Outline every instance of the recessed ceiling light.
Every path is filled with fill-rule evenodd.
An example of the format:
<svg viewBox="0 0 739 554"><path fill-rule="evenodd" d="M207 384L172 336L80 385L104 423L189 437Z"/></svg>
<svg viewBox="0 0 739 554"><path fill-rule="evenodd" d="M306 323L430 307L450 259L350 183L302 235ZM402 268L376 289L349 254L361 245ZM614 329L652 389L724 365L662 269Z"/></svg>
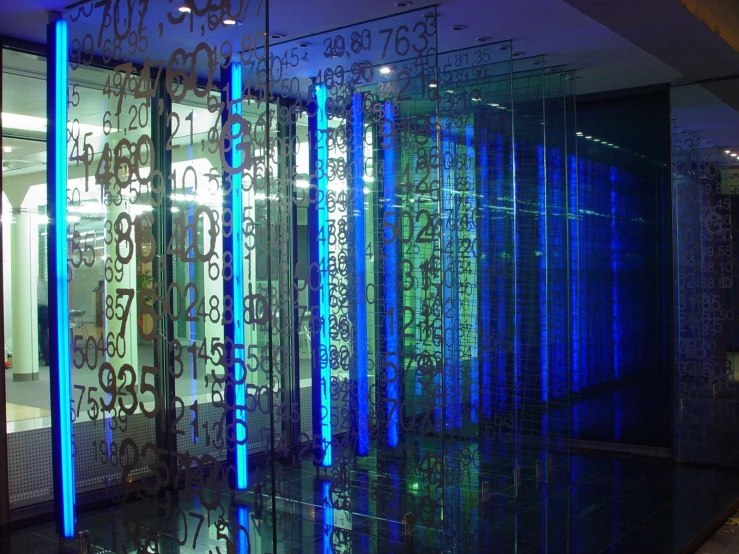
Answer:
<svg viewBox="0 0 739 554"><path fill-rule="evenodd" d="M583 136L583 133L581 132L577 132L576 135L579 136Z"/></svg>
<svg viewBox="0 0 739 554"><path fill-rule="evenodd" d="M406 8L412 6L412 2L410 1L399 1L394 3L395 7L400 8Z"/></svg>
<svg viewBox="0 0 739 554"><path fill-rule="evenodd" d="M240 23L236 20L230 19L224 19L223 22L224 25L229 26L235 26L239 24Z"/></svg>
<svg viewBox="0 0 739 554"><path fill-rule="evenodd" d="M10 146L3 146L3 151L4 153L8 153L12 152L12 147Z"/></svg>
<svg viewBox="0 0 739 554"><path fill-rule="evenodd" d="M384 66L380 68L379 71L382 75L388 75L392 73L392 71L388 66Z"/></svg>
<svg viewBox="0 0 739 554"><path fill-rule="evenodd" d="M300 44L299 42L297 46L300 48L307 48L312 44L309 42L301 42Z"/></svg>
<svg viewBox="0 0 739 554"><path fill-rule="evenodd" d="M734 157L739 157L739 154L735 153L730 154Z"/></svg>
<svg viewBox="0 0 739 554"><path fill-rule="evenodd" d="M429 88L437 88L437 86L438 86L436 82L432 82L428 84Z"/></svg>
<svg viewBox="0 0 739 554"><path fill-rule="evenodd" d="M492 107L500 107L500 105L496 103L489 103L488 105Z"/></svg>
<svg viewBox="0 0 739 554"><path fill-rule="evenodd" d="M449 28L453 31L462 31L466 29L466 26L462 25L454 25Z"/></svg>
<svg viewBox="0 0 739 554"><path fill-rule="evenodd" d="M727 154L729 154L732 152L729 150L725 150L726 155Z"/></svg>
<svg viewBox="0 0 739 554"><path fill-rule="evenodd" d="M532 66L533 65L542 65L544 62L541 60L535 60L530 62Z"/></svg>
<svg viewBox="0 0 739 554"><path fill-rule="evenodd" d="M180 6L178 9L179 12L185 13L189 13L191 12L191 8L187 6Z"/></svg>
<svg viewBox="0 0 739 554"><path fill-rule="evenodd" d="M455 91L451 89L447 89L445 92L449 94L454 94L455 92Z"/></svg>
<svg viewBox="0 0 739 554"><path fill-rule="evenodd" d="M484 36L482 37L477 37L476 40L478 42L482 42L480 43L487 42L488 42L492 40L492 38L488 36Z"/></svg>
<svg viewBox="0 0 739 554"><path fill-rule="evenodd" d="M510 46L508 45L500 45L499 47L498 45L498 50L502 51L506 51L510 49Z"/></svg>
<svg viewBox="0 0 739 554"><path fill-rule="evenodd" d="M273 34L271 34L270 37L273 40L279 40L285 38L285 34L275 33Z"/></svg>
<svg viewBox="0 0 739 554"><path fill-rule="evenodd" d="M478 102L482 100L478 97L474 97L474 96L470 99L474 102Z"/></svg>

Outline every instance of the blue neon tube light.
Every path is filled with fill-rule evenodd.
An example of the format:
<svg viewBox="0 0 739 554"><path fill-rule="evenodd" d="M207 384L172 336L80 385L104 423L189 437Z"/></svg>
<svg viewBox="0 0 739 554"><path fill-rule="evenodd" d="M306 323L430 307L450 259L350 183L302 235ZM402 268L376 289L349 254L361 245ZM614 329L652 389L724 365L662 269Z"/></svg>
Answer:
<svg viewBox="0 0 739 554"><path fill-rule="evenodd" d="M581 323L580 308L580 288L579 284L580 276L580 224L578 178L578 161L576 155L571 154L569 158L568 206L569 220L570 254L570 294L571 318L570 322L571 334L571 356L572 392L579 392L581 387L580 378L580 327Z"/></svg>
<svg viewBox="0 0 739 554"><path fill-rule="evenodd" d="M399 351L400 347L399 332L398 289L397 278L399 265L397 240L384 241L385 270L384 277L386 323L385 328L385 375L387 386L386 412L387 416L387 440L389 448L397 446L399 438L400 382ZM384 220L391 225L396 225L398 219L397 215L395 191L395 172L396 144L394 139L393 128L395 117L392 102L385 102L384 107L383 140L383 200Z"/></svg>
<svg viewBox="0 0 739 554"><path fill-rule="evenodd" d="M328 194L328 132L327 89L324 84L316 84L314 88L316 112L314 117L309 118L309 134L311 142L310 155L310 172L315 184L315 197L309 205L308 214L311 272L316 268L319 275L318 286L311 284L309 292L311 305L314 313L318 332L311 335L313 427L313 434L321 439L320 451L316 450L315 463L326 468L332 466L332 451L331 396L330 392L331 376L330 354L331 348L330 325L330 285L329 258L330 254L328 236L329 227Z"/></svg>
<svg viewBox="0 0 739 554"><path fill-rule="evenodd" d="M621 367L621 352L622 338L620 294L621 254L622 248L619 231L618 208L618 197L617 188L619 180L619 172L617 168L610 167L610 185L611 189L610 202L611 228L611 256L612 278L612 311L613 361L613 379L619 379Z"/></svg>
<svg viewBox="0 0 739 554"><path fill-rule="evenodd" d="M248 487L248 455L246 397L246 367L243 360L237 355L237 351L246 349L244 315L243 310L234 310L233 322L225 325L225 338L233 343L233 359L228 361L233 365L234 390L233 388L234 420L236 442L232 457L235 474L235 489L245 491ZM235 306L243 298L244 284L244 275L243 266L244 258L242 173L236 170L230 177L230 186L226 200L226 207L231 209L232 217L231 234L224 237L224 256L229 252L233 261L233 275L231 280L224 280L224 295L233 298ZM226 134L230 139L230 147L226 152L226 160L231 167L238 168L243 164L241 119L242 121L242 64L232 61L224 75L227 88L223 100L226 108L224 126L228 123L232 127Z"/></svg>
<svg viewBox="0 0 739 554"><path fill-rule="evenodd" d="M538 179L538 194L539 216L538 232L539 266L539 314L540 336L540 358L541 400L547 403L549 390L549 348L548 325L548 251L547 247L548 241L547 187L546 178L547 171L544 146L538 144L537 149Z"/></svg>
<svg viewBox="0 0 739 554"><path fill-rule="evenodd" d="M468 332L470 351L470 396L471 410L470 419L472 423L477 423L480 405L480 382L478 352L478 303L476 299L471 302L468 318L470 328ZM474 185L476 168L475 161L474 126L468 123L465 127L465 146L467 162L468 180L469 185L467 198L472 200L472 206L467 206L467 210L471 208L473 214L479 213L478 199ZM479 254L478 227L476 217L471 217L467 226L468 239L475 248L470 248L467 255L472 267L469 277L471 287L474 292L478 289L477 258Z"/></svg>
<svg viewBox="0 0 739 554"><path fill-rule="evenodd" d="M75 537L75 472L73 454L72 425L70 409L71 373L70 365L68 285L67 271L68 267L67 218L67 177L68 63L68 23L61 18L48 24L48 44L52 46L48 68L48 118L50 125L47 141L48 145L47 193L49 213L48 249L49 271L49 304L51 319L50 331L51 373L52 436L55 506L59 534L67 538Z"/></svg>
<svg viewBox="0 0 739 554"><path fill-rule="evenodd" d="M451 224L457 220L456 203L453 198L456 175L451 168L444 167L442 171L441 196L441 213L443 245L442 254L442 278L444 341L444 403L445 407L444 426L447 430L458 428L462 425L462 405L459 361L459 339L460 335L458 273L456 269L459 265L458 244L458 230ZM442 131L441 146L441 160L454 159L455 151L454 144L449 132ZM442 130L447 126L449 120L442 120Z"/></svg>
<svg viewBox="0 0 739 554"><path fill-rule="evenodd" d="M480 351L480 361L482 377L482 413L484 418L491 418L493 414L492 407L492 365L493 351L492 314L493 308L491 295L492 281L492 258L496 245L491 241L490 230L491 223L490 218L492 198L490 192L488 143L486 135L482 141L479 149L480 191L481 208L480 213L480 240L479 244L480 266L479 271L480 277L480 333L479 337L482 347Z"/></svg>
<svg viewBox="0 0 739 554"><path fill-rule="evenodd" d="M508 356L506 347L501 347L506 336L508 323L508 305L509 291L507 274L510 256L507 231L508 216L501 213L495 218L495 234L494 241L495 264L499 266L496 282L497 292L497 323L498 343L497 352L496 377L496 394L495 401L497 414L504 414L506 410L508 394L506 389ZM506 181L504 167L504 142L502 134L497 134L495 145L495 165L496 169L495 182L495 198L496 204L502 203L506 195Z"/></svg>
<svg viewBox="0 0 739 554"><path fill-rule="evenodd" d="M354 237L356 321L357 401L357 415L356 413L358 439L357 446L357 454L361 456L369 455L369 399L368 376L367 315L366 290L366 253L364 178L364 132L363 97L361 93L354 93L352 97L351 112L351 156L350 165L353 169L352 176Z"/></svg>

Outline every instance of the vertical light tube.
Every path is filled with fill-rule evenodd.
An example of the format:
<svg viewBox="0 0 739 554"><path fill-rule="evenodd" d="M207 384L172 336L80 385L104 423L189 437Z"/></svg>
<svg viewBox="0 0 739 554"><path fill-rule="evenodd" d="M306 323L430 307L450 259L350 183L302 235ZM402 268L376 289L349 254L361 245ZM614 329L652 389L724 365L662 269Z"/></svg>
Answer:
<svg viewBox="0 0 739 554"><path fill-rule="evenodd" d="M495 405L497 414L506 414L507 400L508 394L506 389L508 368L507 325L509 316L508 307L508 300L510 293L508 285L508 274L509 260L512 256L508 251L509 245L507 241L509 212L507 208L506 189L507 181L504 169L504 142L502 134L498 133L496 137L495 148L495 201L498 214L495 219L494 249L489 253L494 256L496 271L497 307L497 342L491 343L496 345L496 386Z"/></svg>
<svg viewBox="0 0 739 554"><path fill-rule="evenodd" d="M72 425L70 409L71 383L69 328L67 215L67 130L68 108L68 23L61 18L49 23L47 30L47 43L50 47L47 83L47 115L49 127L47 138L48 161L47 174L48 223L47 248L49 275L50 353L50 387L52 414L52 440L54 492L57 532L66 538L73 538L75 534L75 473L73 453Z"/></svg>
<svg viewBox="0 0 739 554"><path fill-rule="evenodd" d="M442 293L444 357L443 361L444 375L443 373L444 385L443 428L453 430L462 426L462 408L459 346L460 328L460 314L458 282L459 278L459 237L457 225L458 216L454 194L459 192L452 188L456 180L456 175L451 168L442 167L441 198L442 244ZM456 153L450 130L442 131L440 160L454 159ZM442 120L442 130L450 123L448 120Z"/></svg>
<svg viewBox="0 0 739 554"><path fill-rule="evenodd" d="M321 439L320 452L314 457L317 464L329 468L332 464L332 438L330 385L331 381L330 348L330 320L329 225L329 213L327 205L328 185L328 134L327 89L324 84L316 84L314 88L316 107L315 117L309 118L310 154L310 171L315 187L315 197L311 200L308 210L308 220L310 247L310 277L309 291L311 308L318 331L311 334L313 434ZM315 285L313 276L315 272L319 274Z"/></svg>
<svg viewBox="0 0 739 554"><path fill-rule="evenodd" d="M234 305L239 305L244 294L244 276L243 201L242 176L239 169L243 163L241 127L242 115L242 64L232 61L225 71L225 84L223 101L225 105L223 127L225 136L229 139L230 145L225 154L228 165L237 169L230 177L231 184L226 199L226 208L230 209L232 216L231 233L224 236L224 257L229 253L232 259L233 274L230 280L224 279L224 297L232 297ZM225 325L225 339L232 342L233 354L228 361L234 380L233 397L234 415L233 423L235 430L236 442L231 462L235 471L235 489L245 491L248 487L248 458L246 398L246 367L243 360L236 355L237 350L248 348L245 342L244 310L234 310L233 322Z"/></svg>
<svg viewBox="0 0 739 554"><path fill-rule="evenodd" d="M541 400L547 403L549 388L549 347L548 324L548 250L547 246L548 232L547 196L546 175L547 171L544 145L537 145L538 180L538 211L539 215L538 230L538 254L539 284L539 319L540 341L540 358Z"/></svg>
<svg viewBox="0 0 739 554"><path fill-rule="evenodd" d="M468 278L471 291L476 291L478 287L478 279L477 268L479 249L477 216L479 209L478 197L475 185L476 165L476 158L474 140L474 125L466 124L465 131L466 167L468 178L467 192L469 201L465 203L467 213L467 237L470 247L465 250L470 264L470 268ZM477 423L480 409L480 382L478 352L478 315L479 305L475 296L467 292L469 303L467 312L469 329L467 329L470 349L469 371L470 377L470 419L472 423Z"/></svg>
<svg viewBox="0 0 739 554"><path fill-rule="evenodd" d="M611 233L611 258L612 280L612 324L613 346L613 376L616 381L621 377L621 337L622 333L621 320L621 308L619 295L620 291L621 267L621 253L622 249L618 218L618 198L617 187L619 179L619 170L615 167L610 167L610 186L611 190L610 199Z"/></svg>
<svg viewBox="0 0 739 554"><path fill-rule="evenodd" d="M568 212L569 235L570 243L570 300L571 322L570 326L571 332L571 356L572 392L579 392L581 387L580 376L581 353L580 332L581 321L580 312L580 229L578 175L578 162L576 154L570 154L569 159L569 179L568 186L569 190L568 197L569 201Z"/></svg>
<svg viewBox="0 0 739 554"><path fill-rule="evenodd" d="M385 258L384 278L385 314L385 376L387 388L386 399L387 429L387 440L389 448L397 446L399 438L400 382L399 352L400 348L399 337L400 313L398 309L398 238L389 241L385 240L383 249ZM394 227L398 221L396 204L395 187L396 140L393 127L395 118L393 104L386 101L384 105L383 142L383 222Z"/></svg>
<svg viewBox="0 0 739 554"><path fill-rule="evenodd" d="M490 194L489 169L489 134L485 133L479 149L479 159L480 229L478 248L478 254L480 262L478 279L480 303L479 311L480 315L480 329L479 334L481 375L482 379L482 414L484 418L491 418L493 414L492 405L492 359L495 346L492 330L493 319L492 315L493 307L491 290L493 282L492 277L492 263L497 244L492 242L490 234L490 218L493 199Z"/></svg>
<svg viewBox="0 0 739 554"><path fill-rule="evenodd" d="M354 93L352 97L351 112L351 154L350 166L352 170L353 217L354 235L355 302L356 318L355 322L356 336L356 350L357 412L355 416L357 424L357 454L361 456L369 455L369 403L367 325L366 280L366 256L364 174L364 134L363 97L361 93Z"/></svg>

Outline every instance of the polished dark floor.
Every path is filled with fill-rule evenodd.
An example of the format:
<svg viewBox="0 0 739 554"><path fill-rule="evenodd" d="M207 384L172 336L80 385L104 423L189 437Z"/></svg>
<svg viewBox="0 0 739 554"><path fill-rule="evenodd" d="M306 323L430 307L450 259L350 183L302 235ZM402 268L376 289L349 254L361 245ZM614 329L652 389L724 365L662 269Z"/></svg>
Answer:
<svg viewBox="0 0 739 554"><path fill-rule="evenodd" d="M552 470L546 483L523 479L518 490L499 477L494 479L496 489L484 503L474 493L474 487L495 477L492 473L461 476L446 493L447 510L442 524L435 528L414 524L412 542L405 540L405 526L399 517L406 505L401 491L408 489L410 479L400 471L383 476L384 490L369 491L367 474L359 465L351 475L352 512L325 509L326 476L317 477L312 466L295 466L282 476L290 493L276 497L274 511L269 497L261 511L254 509L252 495L235 505L233 498L223 495L223 508L210 513L232 514L241 512L249 529L248 545L243 534L235 542L223 537L229 532L213 518L206 521L193 547L193 520L188 521L191 530L185 541L181 523L172 525L163 520L162 501L133 506L139 523L164 530L148 547L130 540L132 530L122 511L103 511L79 514L79 528L89 530L92 544L91 552L158 552L163 554L191 552L311 553L381 552L385 554L405 552L482 553L668 553L677 552L739 497L739 476L718 470L676 466L665 461L640 458L607 458L591 455L553 454ZM5 529L0 540L0 553L45 553L60 549L52 523L19 529ZM188 498L181 492L174 502L184 513L205 513L197 496ZM368 498L395 497L400 506L380 509L380 504L371 505ZM77 545L70 541L65 548L76 553Z"/></svg>

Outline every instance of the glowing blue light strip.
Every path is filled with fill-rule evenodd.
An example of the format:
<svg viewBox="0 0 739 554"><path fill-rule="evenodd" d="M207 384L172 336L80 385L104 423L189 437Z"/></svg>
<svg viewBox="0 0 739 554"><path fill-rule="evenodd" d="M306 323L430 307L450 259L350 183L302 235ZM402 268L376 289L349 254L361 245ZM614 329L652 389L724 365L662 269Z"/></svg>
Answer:
<svg viewBox="0 0 739 554"><path fill-rule="evenodd" d="M540 336L540 357L541 399L544 402L548 401L549 385L549 348L548 325L548 259L548 229L546 167L545 151L544 146L538 144L537 149L538 177L538 193L539 215L538 234L539 264L539 314Z"/></svg>
<svg viewBox="0 0 739 554"><path fill-rule="evenodd" d="M567 294L568 287L567 276L567 258L561 254L566 251L567 245L566 236L567 214L564 202L566 195L564 183L562 157L559 149L552 149L551 154L551 162L548 166L548 171L551 176L552 190L551 213L553 217L549 220L550 240L548 255L549 271L548 278L550 283L551 299L551 306L549 313L553 315L554 324L549 327L550 338L549 342L551 354L551 380L550 393L561 397L568 389L567 374L567 355L565 350L567 343Z"/></svg>
<svg viewBox="0 0 739 554"><path fill-rule="evenodd" d="M246 490L248 486L248 457L246 395L246 368L244 362L236 356L237 349L249 348L245 343L244 310L234 310L233 324L227 327L227 338L230 333L234 346L233 374L234 380L234 415L236 434L236 441L234 455L237 490ZM232 233L223 252L230 251L232 256L233 275L230 288L225 294L232 297L235 305L239 305L244 293L244 270L243 204L242 173L236 172L231 175L231 184L229 202L232 215ZM237 121L242 118L242 64L235 62L231 62L227 85L229 93L227 108ZM240 148L243 139L240 122L233 122L231 130L231 146L228 152L230 166L236 168L243 164L243 154Z"/></svg>
<svg viewBox="0 0 739 554"><path fill-rule="evenodd" d="M441 196L441 212L443 246L442 253L442 278L444 341L444 400L446 408L443 426L447 429L459 428L462 423L462 406L459 349L460 326L459 311L458 269L459 265L458 244L458 226L453 224L457 219L456 204L453 197L456 176L452 169L444 167L442 171ZM441 160L455 159L455 147L449 131L442 131L441 146ZM442 130L448 126L448 120L442 119Z"/></svg>
<svg viewBox="0 0 739 554"><path fill-rule="evenodd" d="M620 297L621 259L622 247L619 232L618 209L618 198L617 187L619 180L619 170L615 167L610 167L610 185L611 189L610 202L611 226L611 256L612 278L612 310L613 360L613 375L615 379L620 379L621 361L622 331Z"/></svg>
<svg viewBox="0 0 739 554"><path fill-rule="evenodd" d="M353 193L353 209L356 289L355 287L356 318L357 404L357 431L358 435L357 454L361 456L369 455L369 403L367 325L366 280L366 252L364 173L364 132L363 97L361 93L354 93L352 97L351 112L351 156L350 165L353 169L352 189Z"/></svg>
<svg viewBox="0 0 739 554"><path fill-rule="evenodd" d="M236 506L238 526L234 531L235 552L239 554L249 554L251 550L249 524L249 509L245 506Z"/></svg>
<svg viewBox="0 0 739 554"><path fill-rule="evenodd" d="M489 161L487 140L483 139L479 149L480 189L480 202L482 206L480 213L480 242L479 246L480 266L480 272L482 284L480 288L480 332L479 339L481 343L480 359L482 378L482 413L484 418L491 418L493 414L492 405L492 391L493 387L492 378L493 339L492 324L493 324L491 291L492 287L492 257L498 243L491 242L490 229L491 223L490 219L491 203L489 176Z"/></svg>
<svg viewBox="0 0 739 554"><path fill-rule="evenodd" d="M327 89L325 84L316 84L315 89L316 112L314 120L315 130L313 134L314 145L311 151L315 157L316 187L316 200L313 207L314 226L311 237L314 242L316 259L310 261L316 264L320 275L317 296L318 323L319 329L317 340L312 342L313 349L312 356L313 363L312 382L314 409L314 433L320 437L322 453L319 465L326 467L332 466L332 451L331 396L330 391L331 375L330 352L331 347L330 330L330 284L329 261L330 253L328 235L329 230L328 189L328 134Z"/></svg>
<svg viewBox="0 0 739 554"><path fill-rule="evenodd" d="M386 347L385 358L387 390L386 408L388 424L387 435L388 447L396 447L399 439L400 379L399 354L400 345L399 335L398 286L397 282L398 268L398 254L397 239L389 242L384 241L385 270L384 277L386 323L385 328L385 341ZM395 225L398 219L397 215L395 191L395 169L396 145L393 130L395 116L392 102L384 102L383 143L383 210L385 210L384 220L390 225Z"/></svg>
<svg viewBox="0 0 739 554"><path fill-rule="evenodd" d="M581 387L580 378L580 327L581 323L580 316L580 229L579 202L578 177L578 163L577 156L573 154L569 158L569 189L568 200L570 252L570 305L571 317L570 321L571 335L571 358L572 392L579 392Z"/></svg>
<svg viewBox="0 0 739 554"><path fill-rule="evenodd" d="M47 188L47 195L50 202L49 236L53 241L52 246L54 266L50 268L50 285L55 288L50 296L51 308L55 310L51 315L55 320L53 357L51 370L56 372L56 390L52 390L57 400L51 405L57 413L53 414L54 430L59 447L58 458L55 462L55 478L60 480L57 494L61 495L57 505L61 505L60 532L65 538L75 537L75 471L74 464L71 413L69 409L72 385L70 364L68 285L67 200L67 177L68 61L68 23L60 19L49 24L49 44L53 45L53 65L50 86L51 130L47 138L49 154L49 176Z"/></svg>
<svg viewBox="0 0 739 554"><path fill-rule="evenodd" d="M495 263L500 265L500 269L496 271L497 277L496 281L497 293L497 322L498 344L502 345L507 332L508 314L508 292L506 271L508 262L498 261L506 258L508 245L507 238L507 216L499 215L495 220ZM496 414L502 414L506 413L507 400L508 396L506 385L508 371L507 365L508 361L507 348L498 346L497 351L496 378ZM506 178L504 170L504 142L502 134L496 134L495 161L496 173L495 182L495 194L496 202L501 202L506 196Z"/></svg>
<svg viewBox="0 0 739 554"><path fill-rule="evenodd" d="M465 127L465 143L469 186L471 187L467 199L472 201L472 205L466 208L472 211L472 217L468 218L467 233L467 238L473 246L468 252L467 256L470 262L470 273L467 278L472 291L478 290L477 266L479 253L478 230L476 215L479 211L478 196L474 187L476 170L475 163L474 126L468 123ZM472 423L477 423L480 405L480 382L478 352L478 306L477 297L470 298L469 322L470 328L468 332L470 348L470 396L471 410L470 419Z"/></svg>

